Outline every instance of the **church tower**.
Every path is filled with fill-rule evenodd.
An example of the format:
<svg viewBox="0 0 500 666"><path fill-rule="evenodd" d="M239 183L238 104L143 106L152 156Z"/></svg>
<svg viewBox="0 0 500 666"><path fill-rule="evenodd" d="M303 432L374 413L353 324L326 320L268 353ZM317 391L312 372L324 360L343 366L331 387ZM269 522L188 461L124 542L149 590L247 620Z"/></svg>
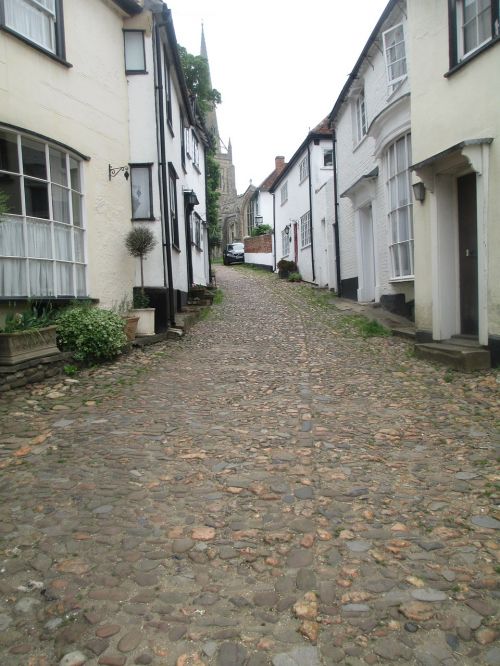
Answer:
<svg viewBox="0 0 500 666"><path fill-rule="evenodd" d="M221 232L222 246L235 241L242 241L244 227L241 219L239 200L236 189L235 168L232 159L232 146L230 138L226 147L220 136L215 107L206 114L205 123L208 131L214 138L216 152L215 157L220 169L220 179L219 188L220 192L219 205L219 225ZM212 87L209 62L204 30L202 25L200 56L207 60L210 86Z"/></svg>

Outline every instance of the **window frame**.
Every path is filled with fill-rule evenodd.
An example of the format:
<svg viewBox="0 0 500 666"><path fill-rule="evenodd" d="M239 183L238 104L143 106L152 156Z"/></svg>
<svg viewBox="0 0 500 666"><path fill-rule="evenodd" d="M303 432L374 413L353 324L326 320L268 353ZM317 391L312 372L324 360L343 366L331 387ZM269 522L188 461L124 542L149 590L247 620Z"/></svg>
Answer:
<svg viewBox="0 0 500 666"><path fill-rule="evenodd" d="M311 214L309 210L300 217L300 224L301 246L301 250L311 246L312 244L312 227Z"/></svg>
<svg viewBox="0 0 500 666"><path fill-rule="evenodd" d="M171 243L174 248L180 252L179 222L178 209L177 184L178 176L172 162L168 162L168 169L169 182L168 193L168 204L169 220L172 234L171 239Z"/></svg>
<svg viewBox="0 0 500 666"><path fill-rule="evenodd" d="M291 241L290 240L290 233L291 229L289 227L288 232L287 234L285 230L282 230L281 234L282 242L282 256L284 257L289 256L290 252Z"/></svg>
<svg viewBox="0 0 500 666"><path fill-rule="evenodd" d="M490 7L491 17L490 24L490 33L488 39L466 53L462 52L463 42L462 30L463 26L460 22L463 16L463 0L448 0L449 24L449 49L450 71L453 71L474 58L492 45L500 41L500 0L490 0Z"/></svg>
<svg viewBox="0 0 500 666"><path fill-rule="evenodd" d="M170 68L170 64L167 53L166 47L164 45L163 49L164 61L164 67L165 89L164 93L165 95L167 123L172 137L175 136L173 125L173 115L172 94L171 77Z"/></svg>
<svg viewBox="0 0 500 666"><path fill-rule="evenodd" d="M386 147L384 157L386 180L387 212L389 240L389 250L391 273L390 281L406 281L414 279L414 267L415 263L414 252L413 196L410 166L411 166L411 133L407 132L398 137ZM405 149L405 169L397 169L397 144L404 139ZM403 209L407 209L407 224L408 238L400 240L400 213ZM400 204L401 196L399 189L399 177L406 173L405 186L407 197L406 203ZM401 250L402 246L408 246L409 273L403 273L401 268L403 264ZM393 209L391 201L391 183L395 183L397 204ZM392 149L395 168L393 176L391 175L390 164L390 153ZM395 255L397 250L398 270L396 266Z"/></svg>
<svg viewBox="0 0 500 666"><path fill-rule="evenodd" d="M199 172L200 171L199 160L200 151L199 146L199 141L196 135L193 130L192 134L192 138L193 154L192 156L193 164Z"/></svg>
<svg viewBox="0 0 500 666"><path fill-rule="evenodd" d="M325 149L327 148L323 149L323 168L333 168L333 148ZM328 164L327 161L327 156L329 156L328 160Z"/></svg>
<svg viewBox="0 0 500 666"><path fill-rule="evenodd" d="M357 96L354 101L355 122L356 128L355 145L358 145L364 138L367 135L368 127L365 92L363 88Z"/></svg>
<svg viewBox="0 0 500 666"><path fill-rule="evenodd" d="M154 215L153 200L152 171L153 163L130 163L129 166L130 179L131 197L131 213L132 211L131 221L135 222L138 221L154 221L155 219ZM148 183L149 205L149 216L145 217L134 217L133 194L133 175L134 169L148 169Z"/></svg>
<svg viewBox="0 0 500 666"><path fill-rule="evenodd" d="M85 210L85 188L82 165L85 157L66 146L37 134L2 124L0 130L3 134L10 134L15 140L17 167L16 171L5 167L0 170L0 177L6 175L17 180L19 210L6 215L4 224L21 225L22 250L13 254L0 254L3 260L20 262L19 271L23 281L24 293L0 295L0 300L7 300L88 298L88 273L87 234ZM26 181L38 186L38 192L42 187L46 190L47 215L37 215L27 210L31 192L26 190ZM34 280L31 269L43 264L48 265L47 277L50 277L47 293L35 292L32 287ZM29 144L39 146L38 154L43 156L43 173L35 174L27 171L26 152L30 149ZM39 244L38 252L29 245L36 242L37 229L49 228L48 235ZM58 156L63 158L63 168L58 179L54 169ZM72 290L62 290L63 283L70 276ZM58 271L63 266L70 267L70 273L65 276ZM58 242L58 232L64 230L59 240L64 239L60 246ZM45 245L45 257L39 250ZM62 256L68 250L71 258ZM58 200L57 193L66 195ZM77 180L73 180L76 165ZM78 205L78 215L75 209L75 201ZM59 205L60 216L56 213Z"/></svg>
<svg viewBox="0 0 500 666"><path fill-rule="evenodd" d="M279 205L283 206L288 200L288 181L285 181L281 187L280 190L280 198L281 204Z"/></svg>
<svg viewBox="0 0 500 666"><path fill-rule="evenodd" d="M383 46L383 50L386 68L387 85L392 91L403 81L408 77L408 63L406 41L407 43L405 26L403 22L400 22L390 27L382 33ZM388 55L388 51L390 47L387 46L387 36L392 32L393 32L399 28L401 28L403 35L402 43L404 47L404 59L401 58L392 62L389 62ZM394 78L391 77L390 72L390 67L396 63L401 61L404 60L404 66L405 70L404 73Z"/></svg>
<svg viewBox="0 0 500 666"><path fill-rule="evenodd" d="M0 30L4 31L31 47L67 67L73 67L66 60L64 21L63 3L62 0L55 0L54 40L54 51L34 41L28 36L18 31L6 23L4 0L0 0ZM41 13L47 13L40 5L39 7ZM27 0L31 4L35 5L38 3Z"/></svg>
<svg viewBox="0 0 500 666"><path fill-rule="evenodd" d="M303 183L309 176L309 166L308 157L307 155L300 161L299 166L299 184Z"/></svg>
<svg viewBox="0 0 500 666"><path fill-rule="evenodd" d="M147 74L146 61L145 38L145 31L138 29L123 29L124 50L125 73L127 76L132 75L142 75ZM140 34L142 37L142 43L143 69L127 69L127 44L126 35L131 33Z"/></svg>

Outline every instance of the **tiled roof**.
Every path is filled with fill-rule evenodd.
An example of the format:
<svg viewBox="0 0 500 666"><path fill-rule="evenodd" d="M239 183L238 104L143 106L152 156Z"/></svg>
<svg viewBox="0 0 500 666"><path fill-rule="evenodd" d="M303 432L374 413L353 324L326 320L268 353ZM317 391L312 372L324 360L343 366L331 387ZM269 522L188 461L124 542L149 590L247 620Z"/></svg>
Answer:
<svg viewBox="0 0 500 666"><path fill-rule="evenodd" d="M329 127L329 117L327 116L315 127L310 131L310 134L321 134L331 136L332 133L330 128Z"/></svg>
<svg viewBox="0 0 500 666"><path fill-rule="evenodd" d="M286 167L288 163L284 162L279 168L275 168L264 180L259 187L259 191L269 191L272 186L274 182L281 173Z"/></svg>

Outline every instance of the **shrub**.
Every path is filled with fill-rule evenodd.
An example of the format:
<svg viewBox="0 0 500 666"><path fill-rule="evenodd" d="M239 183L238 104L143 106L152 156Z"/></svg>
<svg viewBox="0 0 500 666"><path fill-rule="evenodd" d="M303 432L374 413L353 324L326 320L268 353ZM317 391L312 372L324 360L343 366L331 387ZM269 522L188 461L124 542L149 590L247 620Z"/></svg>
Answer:
<svg viewBox="0 0 500 666"><path fill-rule="evenodd" d="M75 359L87 363L100 362L112 359L120 354L127 341L124 329L123 319L118 315L110 311L95 308L83 307L73 307L63 312L58 319L57 328L58 345L63 350L71 351Z"/></svg>
<svg viewBox="0 0 500 666"><path fill-rule="evenodd" d="M251 232L251 236L253 237L268 234L272 232L272 228L270 225L264 224L260 224L252 229Z"/></svg>
<svg viewBox="0 0 500 666"><path fill-rule="evenodd" d="M295 262L290 260L282 259L277 263L277 267L279 271L286 271L290 273L293 272L298 272L298 268Z"/></svg>
<svg viewBox="0 0 500 666"><path fill-rule="evenodd" d="M302 278L300 273L298 272L291 272L290 274L289 272L288 281L291 282L298 282L302 281Z"/></svg>

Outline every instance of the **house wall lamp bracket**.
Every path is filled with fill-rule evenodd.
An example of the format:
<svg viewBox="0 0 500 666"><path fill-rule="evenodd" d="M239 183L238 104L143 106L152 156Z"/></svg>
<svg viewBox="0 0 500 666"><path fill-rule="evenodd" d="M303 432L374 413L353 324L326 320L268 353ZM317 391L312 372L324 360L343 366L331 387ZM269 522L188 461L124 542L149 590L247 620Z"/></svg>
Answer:
<svg viewBox="0 0 500 666"><path fill-rule="evenodd" d="M109 163L108 168L109 181L119 173L122 172L126 180L128 180L130 176L129 169L129 165L125 165L120 167L113 167Z"/></svg>

